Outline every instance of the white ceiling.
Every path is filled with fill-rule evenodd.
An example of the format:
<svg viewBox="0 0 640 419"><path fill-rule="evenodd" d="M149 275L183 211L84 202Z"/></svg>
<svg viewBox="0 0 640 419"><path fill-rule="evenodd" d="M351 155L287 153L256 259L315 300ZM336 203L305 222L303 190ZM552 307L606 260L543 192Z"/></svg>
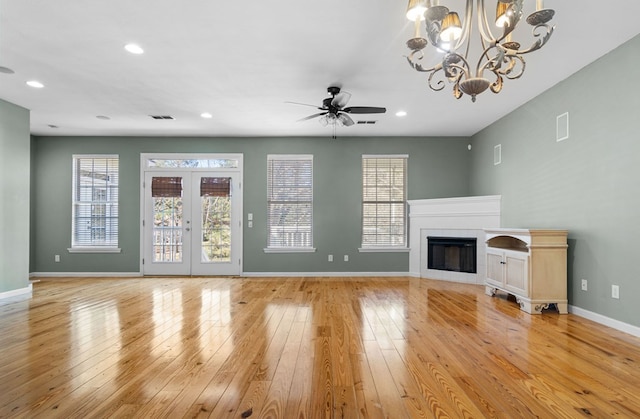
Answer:
<svg viewBox="0 0 640 419"><path fill-rule="evenodd" d="M336 83L352 94L350 106L384 106L389 110L383 115L355 115L354 120L377 120L376 125L357 125L337 129L340 136L465 136L473 134L640 32L640 1L620 0L605 8L606 2L578 0L546 0L545 7L555 9L556 30L548 45L527 57L526 72L520 80L506 81L502 94L485 93L473 104L468 96L455 100L448 85L442 93L429 90L425 75L411 70L404 57L408 52L405 43L413 30L404 16L407 0L242 1L194 0L187 1L153 0L5 0L0 3L0 66L12 68L16 74L0 74L0 98L31 110L31 132L37 135L259 136L329 136L332 131L315 120L295 122L317 110L284 102L289 101L320 105L328 86ZM122 47L131 41L142 45L145 55L128 54ZM35 79L45 84L43 89L31 89L24 82ZM173 121L155 120L148 115L173 115ZM463 10L463 1L450 0L451 9ZM409 113L404 119L394 116L399 109ZM210 120L199 117L202 111L214 114ZM526 0L527 13L532 10L534 1ZM636 69L622 69L629 78Z"/></svg>

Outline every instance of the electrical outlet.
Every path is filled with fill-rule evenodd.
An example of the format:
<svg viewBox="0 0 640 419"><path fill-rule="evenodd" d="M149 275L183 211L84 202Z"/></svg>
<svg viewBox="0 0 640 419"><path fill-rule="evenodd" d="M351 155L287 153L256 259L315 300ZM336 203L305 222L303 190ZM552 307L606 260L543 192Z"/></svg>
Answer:
<svg viewBox="0 0 640 419"><path fill-rule="evenodd" d="M60 262L60 255L54 255L54 261L56 262Z"/></svg>
<svg viewBox="0 0 640 419"><path fill-rule="evenodd" d="M348 262L349 260L349 255L344 255L344 258L343 258L345 262Z"/></svg>
<svg viewBox="0 0 640 419"><path fill-rule="evenodd" d="M586 279L582 279L581 282L581 289L582 291L586 291L588 290L588 286L587 281Z"/></svg>
<svg viewBox="0 0 640 419"><path fill-rule="evenodd" d="M612 290L611 288L612 294L612 298L617 299L619 299L620 298L619 293L619 286L617 285L612 285Z"/></svg>
<svg viewBox="0 0 640 419"><path fill-rule="evenodd" d="M330 254L328 256L328 262L333 262L333 256L334 255Z"/></svg>

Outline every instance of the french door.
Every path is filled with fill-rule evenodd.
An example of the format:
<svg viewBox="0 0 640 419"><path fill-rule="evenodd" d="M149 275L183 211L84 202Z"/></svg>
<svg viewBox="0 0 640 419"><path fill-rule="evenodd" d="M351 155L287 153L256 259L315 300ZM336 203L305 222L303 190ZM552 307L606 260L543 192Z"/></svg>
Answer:
<svg viewBox="0 0 640 419"><path fill-rule="evenodd" d="M242 197L238 172L220 171L194 171L173 169L165 171L148 171L144 173L143 256L143 275L239 275L241 268L241 203Z"/></svg>

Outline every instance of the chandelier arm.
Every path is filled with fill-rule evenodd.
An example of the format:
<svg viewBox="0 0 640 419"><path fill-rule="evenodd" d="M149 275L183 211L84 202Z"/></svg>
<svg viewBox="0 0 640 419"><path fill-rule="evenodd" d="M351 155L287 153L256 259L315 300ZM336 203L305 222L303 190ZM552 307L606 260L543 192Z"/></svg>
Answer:
<svg viewBox="0 0 640 419"><path fill-rule="evenodd" d="M507 71L503 72L504 76L511 80L514 80L519 78L523 75L526 68L526 63L523 57L517 54L510 57L510 64ZM514 73L512 70L516 67L516 60L518 60L521 64L520 70Z"/></svg>
<svg viewBox="0 0 640 419"><path fill-rule="evenodd" d="M511 7L512 13L507 14L506 18L507 20L503 27L504 29L502 35L497 40L499 43L506 39L508 35L513 32L520 21L523 15L523 0L512 0Z"/></svg>
<svg viewBox="0 0 640 419"><path fill-rule="evenodd" d="M537 50L543 47L548 41L553 33L555 26L551 26L547 24L542 24L535 26L532 30L534 37L538 39L527 49L518 51L518 55L526 54ZM543 30L541 29L546 29L546 33L539 33L538 30Z"/></svg>
<svg viewBox="0 0 640 419"><path fill-rule="evenodd" d="M440 41L439 36L441 29L441 21L432 21L425 18L425 29L429 40L433 46L437 46Z"/></svg>
<svg viewBox="0 0 640 419"><path fill-rule="evenodd" d="M443 60L442 65L445 75L452 82L460 79L463 74L465 78L469 78L470 67L466 57L460 55L456 53L448 53ZM463 65L457 64L462 61Z"/></svg>
<svg viewBox="0 0 640 419"><path fill-rule="evenodd" d="M462 46L466 41L466 49L465 56L469 55L468 54L471 34L472 30L473 18L473 0L466 0L465 12L464 23L463 31L461 37L457 41L453 49L456 50Z"/></svg>
<svg viewBox="0 0 640 419"><path fill-rule="evenodd" d="M493 42L496 39L493 35L490 29L486 15L484 0L477 0L476 7L476 11L478 15L478 28L481 35L481 39L489 43Z"/></svg>
<svg viewBox="0 0 640 419"><path fill-rule="evenodd" d="M411 67L415 70L419 72L429 72L436 71L442 68L442 63L438 63L438 64L431 68L425 68L418 62L424 58L424 53L420 50L413 50L409 55L405 57ZM413 57L418 54L420 55L416 58Z"/></svg>
<svg viewBox="0 0 640 419"><path fill-rule="evenodd" d="M483 50L478 59L476 67L476 77L481 77L484 72L492 62L498 61L498 64L491 68L491 71L496 68L500 68L500 61L495 59L500 54L496 55L493 59L490 57L489 52L492 48L496 48L497 42L498 41L492 40L489 46L486 45L486 42L482 36L480 39ZM486 60L485 65L482 64L484 60Z"/></svg>
<svg viewBox="0 0 640 419"><path fill-rule="evenodd" d="M441 67L437 69L433 71L432 71L428 78L428 84L431 89L435 91L440 91L444 89L445 85L444 81L442 80L438 80L436 84L436 86L434 86L433 82L433 78L435 74L437 74L441 69L442 71L442 67Z"/></svg>
<svg viewBox="0 0 640 419"><path fill-rule="evenodd" d="M494 72L498 71L499 72L502 67L502 64L505 60L505 49L500 47L493 45L483 51L478 64L478 77L487 69ZM489 50L496 48L496 53L492 58L489 54ZM480 63L483 57L486 57L487 61L480 69Z"/></svg>
<svg viewBox="0 0 640 419"><path fill-rule="evenodd" d="M526 66L525 59L518 54L503 53L496 55L493 59L489 59L480 69L483 73L485 70L493 72L496 76L503 75L508 79L512 80L520 78L524 73ZM519 71L513 72L513 70L516 66L517 62L520 62L521 66L519 67ZM505 66L502 65L505 61L509 64ZM496 65L491 66L492 62Z"/></svg>

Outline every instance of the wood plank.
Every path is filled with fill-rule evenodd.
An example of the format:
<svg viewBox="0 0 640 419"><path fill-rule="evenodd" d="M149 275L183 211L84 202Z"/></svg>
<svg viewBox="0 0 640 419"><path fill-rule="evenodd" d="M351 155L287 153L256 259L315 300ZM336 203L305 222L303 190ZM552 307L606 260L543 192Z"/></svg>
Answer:
<svg viewBox="0 0 640 419"><path fill-rule="evenodd" d="M33 298L0 300L0 417L242 417L331 418L440 417L640 417L640 339L570 314L561 316L553 312L527 316L508 296L488 297L481 286L403 277L313 278L278 277L261 278L54 278L35 283Z"/></svg>

